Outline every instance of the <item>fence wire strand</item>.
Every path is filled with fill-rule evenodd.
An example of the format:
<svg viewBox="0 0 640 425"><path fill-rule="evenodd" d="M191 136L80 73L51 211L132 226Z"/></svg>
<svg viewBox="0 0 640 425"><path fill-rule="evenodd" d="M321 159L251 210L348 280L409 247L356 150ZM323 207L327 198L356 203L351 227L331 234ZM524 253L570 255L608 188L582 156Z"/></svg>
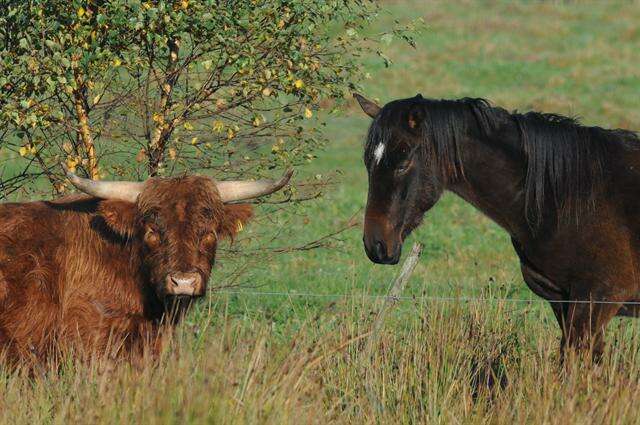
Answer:
<svg viewBox="0 0 640 425"><path fill-rule="evenodd" d="M339 298L383 300L389 298L395 301L415 301L438 302L460 302L497 303L501 302L516 303L524 303L528 304L535 303L570 304L619 304L627 306L632 305L640 305L640 301L620 301L598 300L547 300L540 298L535 299L517 298L459 297L435 296L399 296L389 297L385 295L346 293L330 293L328 294L305 292L252 291L231 290L222 290L213 292L217 294L242 295L271 297L308 298L341 299Z"/></svg>

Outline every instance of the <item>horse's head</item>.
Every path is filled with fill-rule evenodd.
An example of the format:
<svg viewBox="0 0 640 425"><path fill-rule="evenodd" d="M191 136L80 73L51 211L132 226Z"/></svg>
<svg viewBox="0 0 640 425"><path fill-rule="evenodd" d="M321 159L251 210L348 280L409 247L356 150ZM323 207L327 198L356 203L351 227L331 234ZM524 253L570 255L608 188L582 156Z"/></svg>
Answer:
<svg viewBox="0 0 640 425"><path fill-rule="evenodd" d="M399 260L404 239L419 225L425 212L437 202L443 190L439 175L439 165L428 159L428 148L423 142L424 136L423 129L425 117L424 100L421 95L408 99L393 101L381 108L372 102L359 95L354 95L365 113L373 119L366 142L364 161L368 171L369 185L367 204L365 214L364 235L363 239L366 252L371 261L382 264L396 264Z"/></svg>

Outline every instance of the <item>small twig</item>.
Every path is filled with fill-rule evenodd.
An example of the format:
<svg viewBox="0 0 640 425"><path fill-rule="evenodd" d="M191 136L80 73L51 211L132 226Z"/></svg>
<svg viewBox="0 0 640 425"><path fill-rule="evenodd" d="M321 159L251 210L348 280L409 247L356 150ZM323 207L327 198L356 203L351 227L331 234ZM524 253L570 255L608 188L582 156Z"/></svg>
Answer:
<svg viewBox="0 0 640 425"><path fill-rule="evenodd" d="M254 255L254 252L264 253L266 252L275 254L296 252L301 251L307 251L315 249L327 247L330 241L335 240L338 235L359 225L359 222L355 221L350 221L338 229L315 240L305 243L301 245L291 246L262 247L251 249L235 248L219 249L219 252L229 253L234 254L241 253Z"/></svg>
<svg viewBox="0 0 640 425"><path fill-rule="evenodd" d="M299 203L320 198L323 194L322 192L318 192L311 195L298 198L294 198L290 195L286 196L286 198L281 200L273 201L253 201L248 203L263 205L275 205L293 203ZM246 203L248 202L243 202Z"/></svg>
<svg viewBox="0 0 640 425"><path fill-rule="evenodd" d="M385 409L370 384L370 374L373 369L373 350L378 341L379 333L382 327L386 312L397 303L404 289L418 262L422 249L422 245L416 241L413 246L410 254L405 261L399 274L391 286L386 296L383 304L376 317L372 326L371 334L364 348L364 355L366 360L364 385L367 396L379 414Z"/></svg>

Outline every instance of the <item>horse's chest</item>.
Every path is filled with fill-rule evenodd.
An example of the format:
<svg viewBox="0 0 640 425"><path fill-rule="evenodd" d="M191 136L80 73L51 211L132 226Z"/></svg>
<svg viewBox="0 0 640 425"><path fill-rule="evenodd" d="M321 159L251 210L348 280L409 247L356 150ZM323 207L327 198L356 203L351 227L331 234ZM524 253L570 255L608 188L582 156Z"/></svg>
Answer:
<svg viewBox="0 0 640 425"><path fill-rule="evenodd" d="M516 240L512 239L513 245L520 260L523 277L528 287L537 295L547 300L560 300L565 299L566 291L550 278L541 270L536 267L526 256L521 246Z"/></svg>

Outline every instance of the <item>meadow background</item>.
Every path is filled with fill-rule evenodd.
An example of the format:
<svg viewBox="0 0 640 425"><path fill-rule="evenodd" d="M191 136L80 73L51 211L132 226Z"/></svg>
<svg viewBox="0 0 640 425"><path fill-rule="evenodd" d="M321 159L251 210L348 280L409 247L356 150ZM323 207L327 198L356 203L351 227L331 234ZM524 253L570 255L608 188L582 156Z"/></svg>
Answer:
<svg viewBox="0 0 640 425"><path fill-rule="evenodd" d="M245 228L238 245L248 253L265 242L252 242L269 226L286 226L287 240L273 240L273 245L299 246L350 225L354 225L330 239L330 247L266 255L235 256L233 247L223 250L210 286L240 285L211 292L180 327L173 344L159 363L140 370L124 364L107 373L97 365L67 363L60 372L45 371L29 377L26 372L1 371L0 421L8 423L582 423L635 423L640 385L640 337L636 321L615 319L610 328L610 350L602 365L589 370L578 365L563 372L558 365L559 330L549 308L525 287L507 233L450 193L425 217L425 223L404 243L406 252L415 240L425 244L423 255L403 295L416 297L399 303L388 316L370 359L363 348L381 299L399 267L372 265L363 253L360 222L368 188L361 147L370 121L353 101L336 113L324 112L327 125L323 130L330 140L310 165L296 169L299 177L333 175L323 197L288 216L286 206L258 206L256 220ZM364 82L364 94L382 103L418 93L434 98L483 97L507 109L538 110L579 116L587 124L640 130L640 2L428 2L408 0L385 2L381 17L369 32L381 32L395 20L423 17L426 27L416 40L416 49L398 43L388 54L394 63L388 69L376 58L363 58L362 65L371 77ZM451 301L456 297L483 299L487 301Z"/></svg>

